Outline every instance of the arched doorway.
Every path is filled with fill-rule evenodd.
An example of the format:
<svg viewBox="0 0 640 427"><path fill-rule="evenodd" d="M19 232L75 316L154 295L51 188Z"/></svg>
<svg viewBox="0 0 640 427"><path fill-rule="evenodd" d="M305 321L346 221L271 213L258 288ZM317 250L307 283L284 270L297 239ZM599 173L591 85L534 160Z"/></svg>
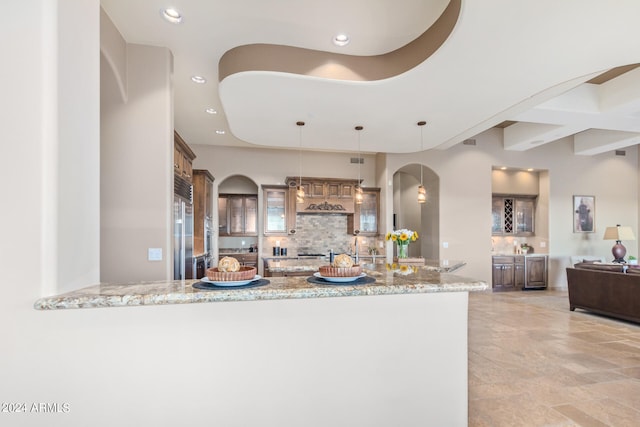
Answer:
<svg viewBox="0 0 640 427"><path fill-rule="evenodd" d="M409 257L423 257L427 259L439 259L439 177L434 171L427 167L419 164L409 164L397 170L393 176L393 225L394 229L404 228L413 230L418 232L420 237L417 244L409 244ZM427 193L427 203L418 203L417 198L422 168L422 181Z"/></svg>

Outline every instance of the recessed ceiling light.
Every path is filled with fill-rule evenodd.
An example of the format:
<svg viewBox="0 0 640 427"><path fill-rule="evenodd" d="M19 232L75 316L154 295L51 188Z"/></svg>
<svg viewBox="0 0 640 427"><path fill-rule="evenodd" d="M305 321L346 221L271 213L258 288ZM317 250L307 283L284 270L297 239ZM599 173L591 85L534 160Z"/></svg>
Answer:
<svg viewBox="0 0 640 427"><path fill-rule="evenodd" d="M502 170L507 170L507 167L505 166L499 168Z"/></svg>
<svg viewBox="0 0 640 427"><path fill-rule="evenodd" d="M345 34L337 34L333 39L334 46L335 45L341 47L347 45L350 41L349 37Z"/></svg>
<svg viewBox="0 0 640 427"><path fill-rule="evenodd" d="M213 108L207 108L205 111L206 113L214 115L217 114L217 110L216 110Z"/></svg>
<svg viewBox="0 0 640 427"><path fill-rule="evenodd" d="M172 8L169 8L161 10L161 16L167 21L171 23L177 24L181 22L182 20L182 15L176 10Z"/></svg>
<svg viewBox="0 0 640 427"><path fill-rule="evenodd" d="M528 172L532 172L535 170L532 168L528 168L527 170Z"/></svg>
<svg viewBox="0 0 640 427"><path fill-rule="evenodd" d="M196 83L201 84L206 83L206 79L204 77L195 75L191 77L191 80Z"/></svg>
<svg viewBox="0 0 640 427"><path fill-rule="evenodd" d="M223 130L216 130L216 132L215 130L216 134L220 135L224 135L225 133L225 131Z"/></svg>

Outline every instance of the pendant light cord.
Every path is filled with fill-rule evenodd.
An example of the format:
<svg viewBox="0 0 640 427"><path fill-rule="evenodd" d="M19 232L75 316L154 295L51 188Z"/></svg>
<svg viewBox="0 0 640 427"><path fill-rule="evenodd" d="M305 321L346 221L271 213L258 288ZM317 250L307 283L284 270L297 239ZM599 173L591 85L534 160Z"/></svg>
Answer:
<svg viewBox="0 0 640 427"><path fill-rule="evenodd" d="M423 128L426 123L426 121L420 121L416 124L420 127L420 145L421 149L420 158L420 167L421 177L420 181L422 187L423 184L423 154L424 149L423 146Z"/></svg>
<svg viewBox="0 0 640 427"><path fill-rule="evenodd" d="M302 161L302 128L305 124L305 122L301 121L296 122L296 123L299 128L299 187L301 187Z"/></svg>

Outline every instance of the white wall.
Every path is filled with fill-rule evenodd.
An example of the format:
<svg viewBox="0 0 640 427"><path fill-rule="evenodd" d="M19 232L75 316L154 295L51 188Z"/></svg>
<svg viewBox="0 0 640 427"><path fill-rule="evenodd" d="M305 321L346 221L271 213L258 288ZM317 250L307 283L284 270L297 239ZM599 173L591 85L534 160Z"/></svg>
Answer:
<svg viewBox="0 0 640 427"><path fill-rule="evenodd" d="M101 109L101 185L100 189L101 205L101 282L122 282L167 279L172 278L172 215L173 143L172 56L169 50L165 48L128 44L127 48L126 65L128 80L127 102L123 102L113 70L106 61L102 60ZM148 248L163 248L163 261L148 261Z"/></svg>

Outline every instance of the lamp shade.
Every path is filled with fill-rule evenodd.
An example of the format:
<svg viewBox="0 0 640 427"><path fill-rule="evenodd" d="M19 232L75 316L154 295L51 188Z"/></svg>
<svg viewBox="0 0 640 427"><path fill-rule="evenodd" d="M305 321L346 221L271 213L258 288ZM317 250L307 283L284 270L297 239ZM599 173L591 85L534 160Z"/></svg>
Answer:
<svg viewBox="0 0 640 427"><path fill-rule="evenodd" d="M607 227L604 236L604 240L635 240L635 237L631 227L618 225L613 227Z"/></svg>

